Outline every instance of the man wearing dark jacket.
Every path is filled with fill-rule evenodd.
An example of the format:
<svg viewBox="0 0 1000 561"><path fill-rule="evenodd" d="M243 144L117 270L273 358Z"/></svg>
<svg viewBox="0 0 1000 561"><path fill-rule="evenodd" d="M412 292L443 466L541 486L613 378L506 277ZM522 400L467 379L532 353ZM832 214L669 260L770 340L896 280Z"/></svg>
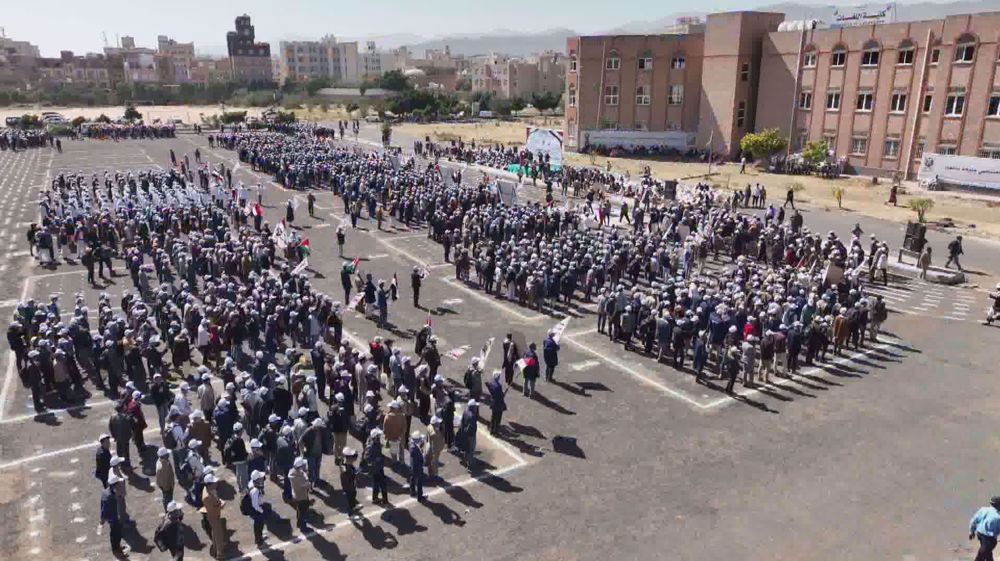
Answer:
<svg viewBox="0 0 1000 561"><path fill-rule="evenodd" d="M110 449L110 435L105 433L101 435L95 457L95 476L102 484L105 489L108 487L108 479L111 468L110 464L112 456Z"/></svg>
<svg viewBox="0 0 1000 561"><path fill-rule="evenodd" d="M554 380L554 373L555 369L558 364L558 353L560 349L560 345L555 339L554 332L550 331L543 343L543 355L545 363L545 379L550 382Z"/></svg>

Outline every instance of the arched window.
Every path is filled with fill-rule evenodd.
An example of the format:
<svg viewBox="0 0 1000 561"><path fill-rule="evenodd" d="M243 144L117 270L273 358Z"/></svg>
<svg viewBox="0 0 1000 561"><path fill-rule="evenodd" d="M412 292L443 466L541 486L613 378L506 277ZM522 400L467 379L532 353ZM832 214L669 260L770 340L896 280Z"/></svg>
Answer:
<svg viewBox="0 0 1000 561"><path fill-rule="evenodd" d="M954 62L959 63L971 63L974 61L977 39L973 34L962 34L956 42Z"/></svg>
<svg viewBox="0 0 1000 561"><path fill-rule="evenodd" d="M606 70L619 70L621 61L618 51L612 50L609 54L606 60Z"/></svg>
<svg viewBox="0 0 1000 561"><path fill-rule="evenodd" d="M914 43L909 39L904 39L897 48L897 65L907 66L911 66L913 63L916 49Z"/></svg>
<svg viewBox="0 0 1000 561"><path fill-rule="evenodd" d="M838 45L833 48L831 55L831 67L844 67L846 64L847 51L842 45Z"/></svg>
<svg viewBox="0 0 1000 561"><path fill-rule="evenodd" d="M863 49L861 66L866 67L873 67L878 66L880 55L880 44L876 41L872 40L865 43Z"/></svg>
<svg viewBox="0 0 1000 561"><path fill-rule="evenodd" d="M638 69L642 71L648 71L652 69L653 59L651 51L646 50L638 60Z"/></svg>

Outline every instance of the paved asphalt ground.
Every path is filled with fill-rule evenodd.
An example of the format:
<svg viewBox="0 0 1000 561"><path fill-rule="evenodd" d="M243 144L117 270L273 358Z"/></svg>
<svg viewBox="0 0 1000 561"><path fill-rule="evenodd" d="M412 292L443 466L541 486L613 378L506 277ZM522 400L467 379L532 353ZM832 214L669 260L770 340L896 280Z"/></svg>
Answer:
<svg viewBox="0 0 1000 561"><path fill-rule="evenodd" d="M979 325L988 298L980 292L895 279L883 289L892 311L882 343L835 359L792 380L729 398L715 379L708 387L695 384L691 371L680 372L613 344L597 332L592 306L544 315L487 296L454 280L454 271L423 230L377 230L368 228L348 231L346 254L379 279L399 274L402 297L390 310L391 333L406 349L428 313L410 306L408 271L417 262L431 269L420 299L431 311L441 350L458 356L443 366L444 375L459 381L468 359L487 340L515 328L539 343L548 329L569 314L555 383L539 383L537 399L527 400L511 389L503 439L480 439L482 467L469 475L450 454L444 458L447 486L430 490L426 505L408 500L402 474L392 475L391 509L373 508L363 490L364 518L352 522L343 515L339 493L317 498L313 525L321 530L302 539L285 524L271 527L270 548L254 549L248 521L233 500L225 509L234 544L230 558L303 559L486 559L532 561L703 559L782 560L947 560L973 557L966 524L973 511L1000 490L1000 440L990 429L1000 418L996 400L1000 329ZM0 406L0 551L9 559L109 560L108 537L97 529L100 484L92 476L95 438L106 429L110 407L106 397L94 393L87 406L35 419L5 348L0 356L4 376ZM181 155L199 147L210 162L234 163L234 153L208 149L205 137L185 136L170 141L66 142L63 155L45 149L0 156L0 313L10 314L18 299L60 293L64 311L81 290L94 310L100 290L84 287L82 266L62 263L57 270L39 268L27 254L24 230L37 216L38 189L59 171L136 169L167 165L169 147ZM314 247L310 271L318 288L342 298L333 233L341 218L341 204L328 193L319 193L315 220L300 212L297 222ZM127 498L139 532L128 537L135 558L166 559L152 545L160 495L139 475L131 480ZM207 558L207 544L196 513L187 507L189 558ZM846 233L857 219L836 213L815 213L817 227ZM266 196L268 219L277 220L290 193L273 186ZM356 315L345 320L351 335L365 340L378 333L373 323ZM102 289L114 295L132 288L127 276ZM241 166L236 178L256 184L257 175ZM290 513L273 486L269 496L283 514ZM969 250L968 265L995 259ZM881 232L889 226L861 219L863 229ZM326 480L337 481L332 460L323 465ZM499 367L499 351L492 351L488 367ZM154 428L146 441L160 444ZM526 187L524 199L539 196Z"/></svg>

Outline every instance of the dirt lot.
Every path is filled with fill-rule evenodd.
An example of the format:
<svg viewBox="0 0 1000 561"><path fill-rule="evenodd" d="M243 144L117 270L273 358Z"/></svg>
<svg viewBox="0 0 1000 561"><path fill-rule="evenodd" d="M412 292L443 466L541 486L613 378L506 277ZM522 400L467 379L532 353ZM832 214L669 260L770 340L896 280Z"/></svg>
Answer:
<svg viewBox="0 0 1000 561"><path fill-rule="evenodd" d="M125 106L72 107L23 106L0 108L0 118L5 118L9 116L19 116L29 113L38 114L49 111L58 112L69 121L80 115L87 119L93 119L103 114L112 119L118 119L123 117ZM190 106L168 105L137 106L137 108L147 122L157 119L165 120L170 119L181 119L184 123L196 124L201 122L201 116L208 116L223 113L223 108L218 105L194 105ZM258 107L247 107L225 106L225 112L240 111L247 111L248 116L258 116L265 109Z"/></svg>

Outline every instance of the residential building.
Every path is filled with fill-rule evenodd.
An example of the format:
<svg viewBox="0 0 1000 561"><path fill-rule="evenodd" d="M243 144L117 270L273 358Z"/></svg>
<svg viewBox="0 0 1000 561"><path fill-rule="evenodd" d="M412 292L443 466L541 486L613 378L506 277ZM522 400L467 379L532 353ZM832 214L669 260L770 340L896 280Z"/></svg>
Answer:
<svg viewBox="0 0 1000 561"><path fill-rule="evenodd" d="M809 141L826 140L834 154L846 158L847 167L862 173L889 175L897 171L911 178L919 168L923 153L1000 158L1000 49L996 31L1000 26L1000 12L950 16L942 19L853 27L817 29L812 26L768 34L763 44L761 84L758 107L758 128L777 127L790 141L790 151L798 151Z"/></svg>
<svg viewBox="0 0 1000 561"><path fill-rule="evenodd" d="M1000 12L958 15L935 20L872 24L856 27L825 27L821 22L786 22L780 13L734 12L710 15L703 21L686 22L661 35L580 36L567 40L566 111L567 147L581 148L596 137L614 137L618 143L641 142L687 148L707 148L732 158L738 157L740 140L746 133L776 127L789 142L788 152L798 152L807 142L824 140L850 172L913 177L924 153L1000 158L1000 44L994 31L1000 26Z"/></svg>
<svg viewBox="0 0 1000 561"><path fill-rule="evenodd" d="M383 61L388 69L396 66L395 59L377 51L372 43L371 49L359 55L357 42L337 42L334 36L326 36L318 41L286 41L280 43L278 51L279 82L307 80L316 77L324 77L339 85L359 85L364 77L375 78L383 72Z"/></svg>
<svg viewBox="0 0 1000 561"><path fill-rule="evenodd" d="M248 15L244 14L235 19L235 31L227 32L227 49L231 67L232 76L235 81L245 84L266 83L273 83L273 75L270 48L269 43L255 42L255 30Z"/></svg>
<svg viewBox="0 0 1000 561"><path fill-rule="evenodd" d="M167 84L191 83L191 66L195 56L194 42L180 43L164 35L159 35L157 39L157 53L161 82Z"/></svg>
<svg viewBox="0 0 1000 561"><path fill-rule="evenodd" d="M109 88L111 85L107 58L103 55L91 53L85 56L75 56L72 51L61 51L59 58L48 58L40 57L35 59L39 86L77 86L91 88L98 87Z"/></svg>
<svg viewBox="0 0 1000 561"><path fill-rule="evenodd" d="M528 98L534 93L559 92L564 90L567 59L562 53L547 52L527 59L513 58L505 55L493 53L487 56L475 59L471 62L470 79L473 92L487 93L503 99Z"/></svg>
<svg viewBox="0 0 1000 561"><path fill-rule="evenodd" d="M216 83L225 83L231 81L232 77L232 68L229 59L225 58L199 57L197 55L191 62L189 73L191 83L206 85Z"/></svg>
<svg viewBox="0 0 1000 561"><path fill-rule="evenodd" d="M108 62L109 78L112 88L121 83L159 83L161 79L160 71L157 65L157 54L155 50L136 46L134 38L130 36L121 36L118 47L104 47L104 54Z"/></svg>
<svg viewBox="0 0 1000 561"><path fill-rule="evenodd" d="M26 41L17 41L4 37L0 37L0 86L20 90L27 89L36 78L36 72L37 60L40 56L38 47Z"/></svg>

